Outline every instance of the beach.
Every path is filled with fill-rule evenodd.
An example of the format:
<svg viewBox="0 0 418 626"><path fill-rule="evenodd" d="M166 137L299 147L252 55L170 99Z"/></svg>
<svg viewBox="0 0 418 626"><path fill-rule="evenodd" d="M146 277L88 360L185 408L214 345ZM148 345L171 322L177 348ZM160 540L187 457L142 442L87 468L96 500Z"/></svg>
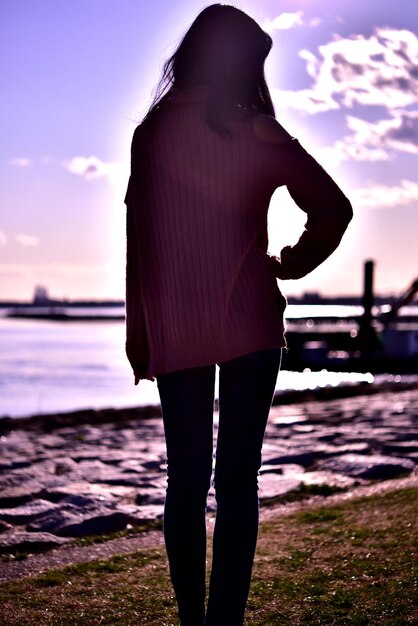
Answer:
<svg viewBox="0 0 418 626"><path fill-rule="evenodd" d="M30 420L0 420L0 549L5 554L34 553L63 546L62 550L68 550L78 538L107 534L144 525L150 529L161 526L165 489L166 462L162 424L159 406L127 409L77 412L69 414L38 416ZM307 498L325 499L401 478L417 476L418 456L418 389L416 385L398 385L394 384L379 388L347 389L345 395L343 390L277 397L271 411L266 434L259 482L262 514L266 515L276 507ZM208 522L213 521L216 508L212 490L208 500ZM0 579L7 577L13 563L2 563ZM215 412L214 441L216 441L217 417Z"/></svg>

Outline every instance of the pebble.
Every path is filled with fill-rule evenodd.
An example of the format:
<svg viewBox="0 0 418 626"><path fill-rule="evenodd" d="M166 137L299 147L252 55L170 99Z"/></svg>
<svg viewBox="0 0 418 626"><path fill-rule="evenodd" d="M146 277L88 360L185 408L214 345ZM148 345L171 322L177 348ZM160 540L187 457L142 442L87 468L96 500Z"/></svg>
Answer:
<svg viewBox="0 0 418 626"><path fill-rule="evenodd" d="M122 412L114 411L113 422L99 424L71 424L63 415L47 421L55 426L47 432L31 427L20 427L1 433L0 446L0 551L36 551L58 546L76 537L108 533L162 517L164 504L166 460L162 420L158 417L147 417L143 410L129 409L129 421L117 422ZM281 406L276 403L272 408L266 433L259 481L261 501L268 500L311 485L323 485L344 489L373 480L384 480L411 473L418 466L418 390L411 390ZM212 490L208 502L208 511L215 511L216 505ZM151 409L150 416L158 416L158 410Z"/></svg>

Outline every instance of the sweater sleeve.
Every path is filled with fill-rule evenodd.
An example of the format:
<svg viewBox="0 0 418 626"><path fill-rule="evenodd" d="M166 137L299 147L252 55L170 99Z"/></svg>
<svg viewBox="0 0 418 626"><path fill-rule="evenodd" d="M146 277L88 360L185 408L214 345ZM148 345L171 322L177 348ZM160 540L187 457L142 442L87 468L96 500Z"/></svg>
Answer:
<svg viewBox="0 0 418 626"><path fill-rule="evenodd" d="M295 279L303 277L325 261L338 246L352 217L352 208L350 202L335 182L319 164L301 145L297 140L285 134L282 141L264 142L263 151L270 170L272 169L278 185L286 185L291 196L299 208L308 215L304 230L295 245L283 247L279 258L271 256L271 265L276 276L281 279Z"/></svg>
<svg viewBox="0 0 418 626"><path fill-rule="evenodd" d="M126 296L125 300L126 316L126 353L135 375L142 379L146 378L149 361L149 351L143 304L140 286L140 271L138 259L137 230L137 224L138 194L137 183L133 174L133 166L131 166L131 174L125 199L127 209L126 214Z"/></svg>

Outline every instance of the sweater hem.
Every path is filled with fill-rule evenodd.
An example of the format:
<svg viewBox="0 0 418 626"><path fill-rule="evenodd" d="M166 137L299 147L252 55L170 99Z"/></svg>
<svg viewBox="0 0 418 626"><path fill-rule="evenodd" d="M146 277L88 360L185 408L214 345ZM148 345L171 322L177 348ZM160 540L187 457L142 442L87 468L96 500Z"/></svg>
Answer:
<svg viewBox="0 0 418 626"><path fill-rule="evenodd" d="M218 365L252 353L271 349L286 348L286 342L284 336L281 340L265 342L259 344L253 348L239 349L221 354L216 358L211 358L191 359L190 362L185 361L176 365L168 365L164 367L150 367L147 373L147 377L157 377L160 375L167 374L175 371L179 371L214 365Z"/></svg>

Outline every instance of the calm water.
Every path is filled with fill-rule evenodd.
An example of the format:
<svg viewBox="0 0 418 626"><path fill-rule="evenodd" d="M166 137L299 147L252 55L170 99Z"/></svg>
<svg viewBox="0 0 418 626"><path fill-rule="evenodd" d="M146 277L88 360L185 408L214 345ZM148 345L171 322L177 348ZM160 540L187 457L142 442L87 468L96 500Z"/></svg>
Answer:
<svg viewBox="0 0 418 626"><path fill-rule="evenodd" d="M145 381L135 388L131 371L124 352L124 323L120 321L96 322L55 322L35 320L9 319L3 317L0 316L0 416L23 416L38 413L48 413L86 408L121 407L159 403L156 384ZM328 385L336 385L342 382L373 381L371 375L351 373L313 372L298 373L282 371L278 378L277 389L302 389ZM304 307L289 306L288 314L294 316L323 314L325 308L316 306L307 313ZM359 314L359 307L337 307L341 317ZM86 313L72 309L74 313Z"/></svg>

